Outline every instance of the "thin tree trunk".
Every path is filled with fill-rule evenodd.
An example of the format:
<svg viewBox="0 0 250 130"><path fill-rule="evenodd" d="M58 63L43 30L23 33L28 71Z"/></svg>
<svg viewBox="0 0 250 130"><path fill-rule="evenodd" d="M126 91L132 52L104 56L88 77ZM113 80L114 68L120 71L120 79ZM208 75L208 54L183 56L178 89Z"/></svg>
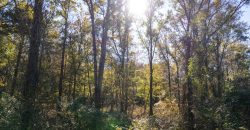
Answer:
<svg viewBox="0 0 250 130"><path fill-rule="evenodd" d="M80 68L81 64L81 62L79 62L77 68L74 67L74 72L73 85L73 101L75 99L76 93L77 77L77 73ZM85 95L85 83L84 85L84 97Z"/></svg>
<svg viewBox="0 0 250 130"><path fill-rule="evenodd" d="M114 100L112 98L111 101L110 112L113 112L114 110L113 111L114 107ZM112 88L111 92L111 96L114 97L114 92Z"/></svg>
<svg viewBox="0 0 250 130"><path fill-rule="evenodd" d="M60 72L59 87L58 86L59 94L59 98L58 96L59 102L61 102L62 93L63 85L64 71L64 62L65 58L64 60L65 54L65 47L66 45L65 44L67 43L63 44L62 50L61 63ZM60 107L59 105L58 107Z"/></svg>
<svg viewBox="0 0 250 130"><path fill-rule="evenodd" d="M180 112L181 108L180 109L181 105L180 106L181 101L180 88L180 80L179 76L180 78L179 73L179 67L177 61L176 62L177 73L176 71L177 78L177 82L178 92L178 106Z"/></svg>
<svg viewBox="0 0 250 130"><path fill-rule="evenodd" d="M149 92L150 96L150 106L149 115L152 116L153 114L153 71L152 58L150 61L150 88Z"/></svg>
<svg viewBox="0 0 250 130"><path fill-rule="evenodd" d="M96 38L95 17L94 12L93 1L91 0L85 2L88 4L89 14L90 12L91 23L92 33L91 31L92 35L92 48L93 54L94 74L94 78L95 94L95 105L97 109L101 109L98 107L100 106L99 97L98 99L100 91L98 85L98 74L97 57L97 51Z"/></svg>
<svg viewBox="0 0 250 130"><path fill-rule="evenodd" d="M204 78L205 85L204 83L204 88L205 92L204 90L205 98L209 97L208 96L208 75L207 77L209 69L208 64L208 52L207 47L208 49L207 44L208 43L204 43L205 52L203 53L205 53L204 58L205 58L204 60L205 70L205 74L204 76L205 80Z"/></svg>
<svg viewBox="0 0 250 130"><path fill-rule="evenodd" d="M59 87L58 85L59 95L58 99L59 101L58 108L59 110L61 106L60 106L63 88L64 71L65 59L65 50L66 46L67 32L66 28L67 24L65 27L65 31L64 32L65 34L62 46L61 62L60 72Z"/></svg>
<svg viewBox="0 0 250 130"><path fill-rule="evenodd" d="M127 115L128 105L128 95L129 85L130 87L129 82L129 65L128 67L129 61L129 38L128 40L129 34L129 27L128 14L126 14L125 17L125 23L124 42L125 43L124 48L124 55L126 51L127 60L126 58L126 60L125 71L124 69L125 73L125 77L123 78L127 81L123 81L126 83L125 86L125 111ZM128 11L128 7L126 5L125 9L127 13Z"/></svg>
<svg viewBox="0 0 250 130"><path fill-rule="evenodd" d="M142 114L146 113L147 105L146 101L147 103L147 99L145 99L144 106L144 112ZM144 84L143 91L143 92L144 97L148 97L146 95L146 86L145 88L146 84Z"/></svg>
<svg viewBox="0 0 250 130"><path fill-rule="evenodd" d="M65 73L64 68L65 70L65 54L66 44L68 36L68 15L70 3L70 0L69 3L67 3L66 11L67 9L66 13L65 11L66 15L64 18L65 21L64 26L64 33L63 31L64 35L62 45L61 63L60 72L59 86L58 87L59 92L58 101L57 108L60 112L61 108L61 104L63 87L63 82Z"/></svg>
<svg viewBox="0 0 250 130"><path fill-rule="evenodd" d="M92 99L92 96L91 85L89 81L90 80L90 76L89 67L88 70L87 74L88 78L88 81L89 93L90 98Z"/></svg>
<svg viewBox="0 0 250 130"><path fill-rule="evenodd" d="M16 64L15 68L14 73L13 81L11 87L11 91L10 95L13 96L16 88L16 84L18 75L19 69L21 59L22 51L23 53L23 48L25 37L23 36L21 36L21 42L19 43L18 52Z"/></svg>
<svg viewBox="0 0 250 130"><path fill-rule="evenodd" d="M129 60L128 55L129 51L128 53L128 44L127 46L127 58L125 72L125 82L124 80L125 84L125 109L124 109L126 114L127 114L128 108L128 95L129 85L130 87L129 82L129 74L128 70L129 72L128 68L129 70L128 65Z"/></svg>
<svg viewBox="0 0 250 130"><path fill-rule="evenodd" d="M95 105L98 110L100 110L101 106L101 94L102 84L104 72L104 67L106 59L106 46L108 38L109 23L110 21L109 22L110 16L110 0L106 1L108 2L106 15L104 19L103 27L103 31L101 47L101 53L99 65L98 78L98 85L95 90Z"/></svg>
<svg viewBox="0 0 250 130"><path fill-rule="evenodd" d="M150 99L149 106L150 104L149 112L149 116L152 116L153 114L153 38L152 34L153 36L152 31L152 16L153 18L152 13L150 17L149 15L150 19L149 17L149 33L150 37L149 35L150 38L149 45L150 43L149 48L149 65L150 69L149 67L150 71L150 85L149 94L150 98L149 101Z"/></svg>
<svg viewBox="0 0 250 130"><path fill-rule="evenodd" d="M169 95L171 99L171 93L172 95L171 90L171 78L170 65L169 56L167 53L167 62L168 76L168 81L169 91Z"/></svg>
<svg viewBox="0 0 250 130"><path fill-rule="evenodd" d="M84 97L86 97L86 84L84 82Z"/></svg>
<svg viewBox="0 0 250 130"><path fill-rule="evenodd" d="M223 71L221 65L222 67L222 62L224 55L225 47L227 46L224 46L222 53L221 55L220 52L221 42L219 38L217 38L216 53L216 58L217 70L217 74L216 72L217 76L217 92L218 90L217 95L218 97L222 97L222 93L224 84L223 81L224 81L223 78Z"/></svg>
<svg viewBox="0 0 250 130"><path fill-rule="evenodd" d="M73 80L73 100L75 100L76 92L76 82L77 74L75 72ZM85 91L85 84L84 86L84 93Z"/></svg>

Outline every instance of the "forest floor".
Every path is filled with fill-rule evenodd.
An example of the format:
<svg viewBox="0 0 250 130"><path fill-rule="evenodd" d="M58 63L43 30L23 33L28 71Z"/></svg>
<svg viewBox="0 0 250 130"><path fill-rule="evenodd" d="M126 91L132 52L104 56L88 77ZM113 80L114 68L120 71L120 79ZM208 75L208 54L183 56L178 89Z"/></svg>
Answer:
<svg viewBox="0 0 250 130"><path fill-rule="evenodd" d="M160 101L154 105L154 116L150 118L149 119L148 112L148 111L143 108L145 107L141 107L137 106L133 112L133 119L132 126L135 128L142 128L149 129L147 128L154 129L175 129L179 127L180 116L179 112L178 105L174 99L173 101L167 100L163 100L165 101Z"/></svg>
<svg viewBox="0 0 250 130"><path fill-rule="evenodd" d="M148 112L147 108L145 111L144 106L135 106L133 112L131 116L131 126L129 126L129 129L175 129L179 127L180 115L177 102L174 99L173 101L167 100L162 100L164 101L160 101L154 105L154 116L150 117L148 116ZM47 119L48 119L49 123L54 122L58 124L58 115L64 117L64 119L70 118L74 118L69 114L65 116L65 112L60 115L61 114L56 111L56 106L54 105L45 105L47 110L45 113Z"/></svg>

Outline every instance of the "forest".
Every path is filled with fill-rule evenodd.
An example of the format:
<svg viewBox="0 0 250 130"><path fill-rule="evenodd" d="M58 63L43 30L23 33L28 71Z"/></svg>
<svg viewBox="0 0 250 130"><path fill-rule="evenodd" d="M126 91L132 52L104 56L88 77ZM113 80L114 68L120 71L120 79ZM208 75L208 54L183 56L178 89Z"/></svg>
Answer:
<svg viewBox="0 0 250 130"><path fill-rule="evenodd" d="M246 130L250 129L250 22L244 21L244 10L250 9L250 0L0 0L0 130Z"/></svg>

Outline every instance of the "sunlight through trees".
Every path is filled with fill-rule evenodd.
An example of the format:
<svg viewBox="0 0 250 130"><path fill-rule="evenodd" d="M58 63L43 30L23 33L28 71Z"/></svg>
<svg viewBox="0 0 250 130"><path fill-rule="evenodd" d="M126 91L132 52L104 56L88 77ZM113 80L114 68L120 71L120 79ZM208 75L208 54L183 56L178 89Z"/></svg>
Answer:
<svg viewBox="0 0 250 130"><path fill-rule="evenodd" d="M130 130L170 129L191 130L212 130L235 129L245 130L250 129L250 55L249 24L243 11L249 10L249 0L0 0L0 129L6 130L10 129L25 130L41 129L56 130L60 129L115 130L119 129Z"/></svg>

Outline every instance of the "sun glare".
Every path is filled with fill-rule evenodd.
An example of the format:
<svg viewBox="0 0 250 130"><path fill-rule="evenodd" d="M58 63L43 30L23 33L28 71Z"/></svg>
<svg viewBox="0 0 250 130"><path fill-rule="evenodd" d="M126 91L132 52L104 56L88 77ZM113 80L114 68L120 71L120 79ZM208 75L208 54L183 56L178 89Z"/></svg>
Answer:
<svg viewBox="0 0 250 130"><path fill-rule="evenodd" d="M147 6L147 0L129 0L129 11L132 15L137 16L141 16L145 15L145 13Z"/></svg>

